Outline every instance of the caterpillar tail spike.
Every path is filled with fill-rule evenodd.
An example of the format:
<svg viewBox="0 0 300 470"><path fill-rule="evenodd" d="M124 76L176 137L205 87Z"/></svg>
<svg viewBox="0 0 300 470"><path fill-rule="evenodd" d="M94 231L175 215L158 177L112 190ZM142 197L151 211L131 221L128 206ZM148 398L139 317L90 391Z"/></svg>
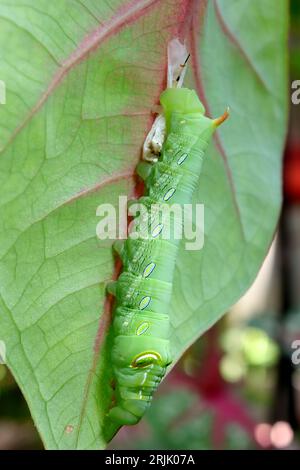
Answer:
<svg viewBox="0 0 300 470"><path fill-rule="evenodd" d="M219 127L222 123L226 121L230 114L230 109L231 108L227 107L224 113L218 118L214 119L214 123L216 127Z"/></svg>

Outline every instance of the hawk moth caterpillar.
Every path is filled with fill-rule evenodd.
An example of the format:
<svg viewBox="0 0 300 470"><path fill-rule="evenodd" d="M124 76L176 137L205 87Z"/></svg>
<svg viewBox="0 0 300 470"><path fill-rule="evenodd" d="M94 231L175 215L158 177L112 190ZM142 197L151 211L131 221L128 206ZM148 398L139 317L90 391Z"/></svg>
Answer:
<svg viewBox="0 0 300 470"><path fill-rule="evenodd" d="M123 244L117 242L115 247L122 261L122 271L118 279L108 285L108 291L115 296L113 328L114 337L111 357L115 386L115 402L108 413L108 419L119 425L133 425L139 421L150 404L153 394L166 372L167 367L172 361L169 344L169 314L175 265L180 240L175 238L164 239L163 233L166 228L163 223L153 224L153 217L150 224L148 220L141 228L141 232L147 232L147 238L140 236L134 238L128 237ZM170 42L168 53L168 87L160 96L163 113L159 115L147 137L143 149L144 161L138 167L138 172L145 182L145 195L139 200L149 209L154 203L158 206L174 204L190 204L200 176L205 151L215 130L228 116L228 110L219 119L210 119L204 115L205 110L195 91L181 87L185 70L186 48L176 39ZM173 217L173 223L179 225L180 221Z"/></svg>

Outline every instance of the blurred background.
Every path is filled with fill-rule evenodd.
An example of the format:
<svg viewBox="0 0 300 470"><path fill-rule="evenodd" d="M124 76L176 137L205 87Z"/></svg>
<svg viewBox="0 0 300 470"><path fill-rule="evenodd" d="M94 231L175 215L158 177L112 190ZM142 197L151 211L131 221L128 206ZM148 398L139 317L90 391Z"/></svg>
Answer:
<svg viewBox="0 0 300 470"><path fill-rule="evenodd" d="M284 161L284 202L277 233L263 266L253 286L228 314L191 347L160 387L149 413L138 426L123 428L110 444L112 449L300 449L300 105L291 105L289 128ZM30 417L29 411L20 391L5 365L0 365L0 449L43 449L42 444ZM300 1L291 0L290 57L290 82L300 79Z"/></svg>

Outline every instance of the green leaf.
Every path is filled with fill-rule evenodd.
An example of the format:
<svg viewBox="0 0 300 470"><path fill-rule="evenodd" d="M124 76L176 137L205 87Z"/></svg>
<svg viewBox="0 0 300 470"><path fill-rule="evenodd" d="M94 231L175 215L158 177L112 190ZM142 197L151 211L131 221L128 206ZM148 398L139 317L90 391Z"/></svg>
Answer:
<svg viewBox="0 0 300 470"><path fill-rule="evenodd" d="M286 63L287 9L285 0L257 2L230 0L203 2L183 0L135 0L131 1L57 0L0 0L0 79L6 83L6 105L0 105L0 338L5 341L8 364L23 392L45 445L49 449L95 449L105 447L103 420L111 399L110 379L111 375L108 328L110 322L109 305L105 305L105 286L114 273L114 262L110 243L97 240L97 206L104 203L118 204L118 196L132 194L135 186L134 169L140 157L141 146L153 119L151 109L157 103L165 82L166 43L180 31L187 34L191 50L190 85L196 88L211 115L218 116L228 104L231 108L231 119L219 131L216 145L211 145L195 200L205 203L205 244L201 252L188 252L182 249L177 263L171 319L173 330L171 340L176 358L243 293L253 280L271 242L280 208L281 159L286 123Z"/></svg>

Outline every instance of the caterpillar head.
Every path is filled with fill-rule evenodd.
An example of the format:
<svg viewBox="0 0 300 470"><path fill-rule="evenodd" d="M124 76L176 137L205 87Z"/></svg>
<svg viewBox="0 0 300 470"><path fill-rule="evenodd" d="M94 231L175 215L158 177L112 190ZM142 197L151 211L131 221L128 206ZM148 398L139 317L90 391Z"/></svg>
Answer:
<svg viewBox="0 0 300 470"><path fill-rule="evenodd" d="M167 130L169 133L171 122L171 120L183 123L186 130L187 134L197 135L203 140L208 141L218 126L228 118L229 114L228 108L223 115L216 119L211 119L205 116L205 109L198 97L195 91L187 88L167 88L161 95L160 100L164 110L164 115L166 120Z"/></svg>

